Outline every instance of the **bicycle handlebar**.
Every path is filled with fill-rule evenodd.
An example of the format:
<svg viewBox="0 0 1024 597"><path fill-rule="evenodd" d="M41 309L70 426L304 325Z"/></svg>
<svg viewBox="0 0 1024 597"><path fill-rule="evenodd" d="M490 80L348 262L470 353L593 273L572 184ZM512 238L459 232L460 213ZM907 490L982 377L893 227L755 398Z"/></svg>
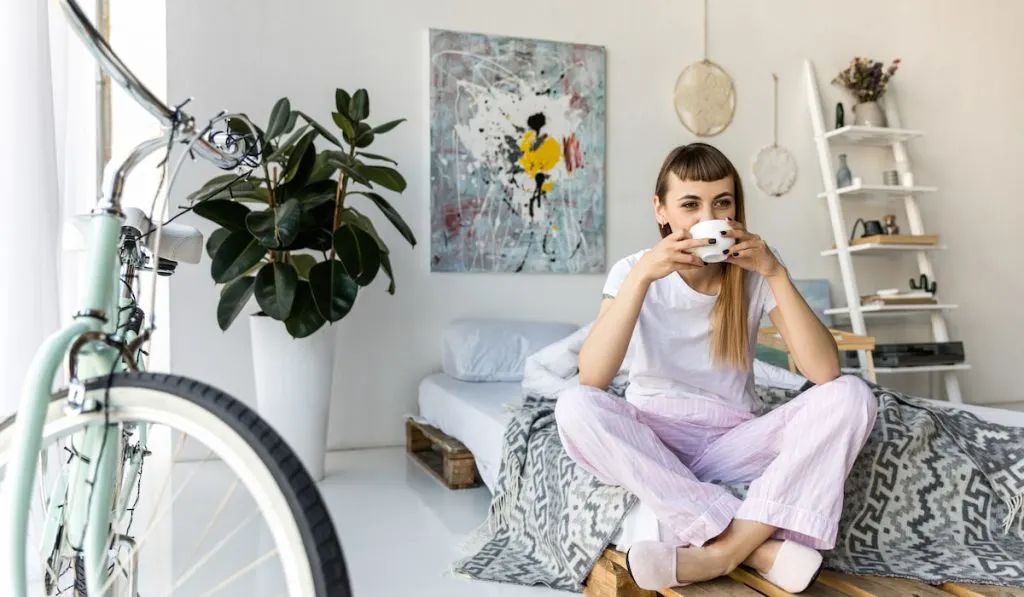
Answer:
<svg viewBox="0 0 1024 597"><path fill-rule="evenodd" d="M245 123L252 132L252 136L214 129L213 124L219 120L227 121L227 116L213 120L202 132L196 131L194 119L179 108L172 109L159 100L134 74L120 59L74 0L58 0L72 28L108 75L124 89L145 109L170 130L163 136L140 143L105 182L104 187L109 193L106 197L108 204L101 206L120 212L120 198L125 180L132 169L145 157L173 138L187 144L193 152L221 169L230 170L243 165L253 165L253 160L258 159L261 149L256 129L243 115L232 115Z"/></svg>
<svg viewBox="0 0 1024 597"><path fill-rule="evenodd" d="M136 101L157 118L166 126L174 125L176 111L168 107L143 85L127 66L117 56L80 8L75 0L59 0L60 3L71 26L110 77L129 93Z"/></svg>

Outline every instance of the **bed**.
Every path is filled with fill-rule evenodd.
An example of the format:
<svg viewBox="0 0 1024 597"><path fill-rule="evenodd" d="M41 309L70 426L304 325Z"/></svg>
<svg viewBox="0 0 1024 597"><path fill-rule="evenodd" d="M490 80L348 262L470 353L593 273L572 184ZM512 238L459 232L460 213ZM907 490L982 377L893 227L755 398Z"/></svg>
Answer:
<svg viewBox="0 0 1024 597"><path fill-rule="evenodd" d="M458 379L445 372L429 374L420 382L418 390L418 421L435 428L461 442L472 455L481 481L493 495L501 466L504 434L511 415L509 407L522 402L523 386L512 373L507 381L467 381L474 377L463 372L455 373L465 379ZM635 541L667 537L651 510L641 503L630 511L611 545L624 552ZM770 381L773 386L801 387L804 378L774 364L759 359L755 363L755 377L760 381ZM1020 412L963 404L956 407L972 412L984 420L1024 428L1024 413ZM534 347L523 341L505 344L518 344L519 358L535 350L540 345L572 328L564 327L552 330L550 336L534 340ZM450 357L446 357L446 370L454 372ZM492 373L482 378L501 378ZM487 342L487 338L476 337L477 342ZM759 350L759 357L766 354Z"/></svg>

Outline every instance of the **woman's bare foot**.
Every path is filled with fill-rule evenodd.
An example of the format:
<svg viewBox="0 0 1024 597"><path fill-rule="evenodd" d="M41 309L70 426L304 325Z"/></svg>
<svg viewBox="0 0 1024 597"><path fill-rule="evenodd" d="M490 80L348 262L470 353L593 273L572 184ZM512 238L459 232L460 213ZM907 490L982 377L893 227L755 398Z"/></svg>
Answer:
<svg viewBox="0 0 1024 597"><path fill-rule="evenodd" d="M773 566L783 542L779 540L770 539L757 548L743 563L753 568L762 575L766 574Z"/></svg>
<svg viewBox="0 0 1024 597"><path fill-rule="evenodd" d="M690 583L711 580L727 574L732 571L727 555L724 551L707 547L679 547L676 551L676 572L677 580L681 583Z"/></svg>
<svg viewBox="0 0 1024 597"><path fill-rule="evenodd" d="M741 564L750 565L760 572L770 570L782 542L769 539L777 529L765 524L746 520L734 519L722 533L701 547L678 548L676 552L677 576L679 582L687 583L708 580L729 574Z"/></svg>

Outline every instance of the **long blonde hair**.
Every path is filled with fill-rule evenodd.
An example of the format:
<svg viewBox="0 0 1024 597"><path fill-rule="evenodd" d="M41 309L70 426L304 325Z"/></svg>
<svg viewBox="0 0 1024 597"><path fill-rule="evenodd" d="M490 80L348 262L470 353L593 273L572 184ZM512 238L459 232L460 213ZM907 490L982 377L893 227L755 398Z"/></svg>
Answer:
<svg viewBox="0 0 1024 597"><path fill-rule="evenodd" d="M734 264L724 263L724 272L718 297L712 311L712 360L714 364L747 371L751 367L749 348L747 301L745 289L745 271ZM693 143L677 147L670 152L663 163L658 175L655 193L664 206L670 174L674 174L681 180L712 182L729 177L733 180L737 222L745 222L744 197L740 177L735 167L722 152L710 145L702 143ZM666 224L658 228L663 238L671 234L671 228Z"/></svg>

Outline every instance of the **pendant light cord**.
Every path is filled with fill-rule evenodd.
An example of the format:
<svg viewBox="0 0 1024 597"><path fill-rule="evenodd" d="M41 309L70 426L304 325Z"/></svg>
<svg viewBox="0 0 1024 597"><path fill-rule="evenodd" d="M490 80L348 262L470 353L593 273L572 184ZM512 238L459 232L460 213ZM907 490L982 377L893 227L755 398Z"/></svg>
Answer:
<svg viewBox="0 0 1024 597"><path fill-rule="evenodd" d="M703 58L706 63L708 60L708 0L703 0L703 35L702 39L703 49Z"/></svg>
<svg viewBox="0 0 1024 597"><path fill-rule="evenodd" d="M772 74L773 82L773 147L778 145L778 76L774 73Z"/></svg>

